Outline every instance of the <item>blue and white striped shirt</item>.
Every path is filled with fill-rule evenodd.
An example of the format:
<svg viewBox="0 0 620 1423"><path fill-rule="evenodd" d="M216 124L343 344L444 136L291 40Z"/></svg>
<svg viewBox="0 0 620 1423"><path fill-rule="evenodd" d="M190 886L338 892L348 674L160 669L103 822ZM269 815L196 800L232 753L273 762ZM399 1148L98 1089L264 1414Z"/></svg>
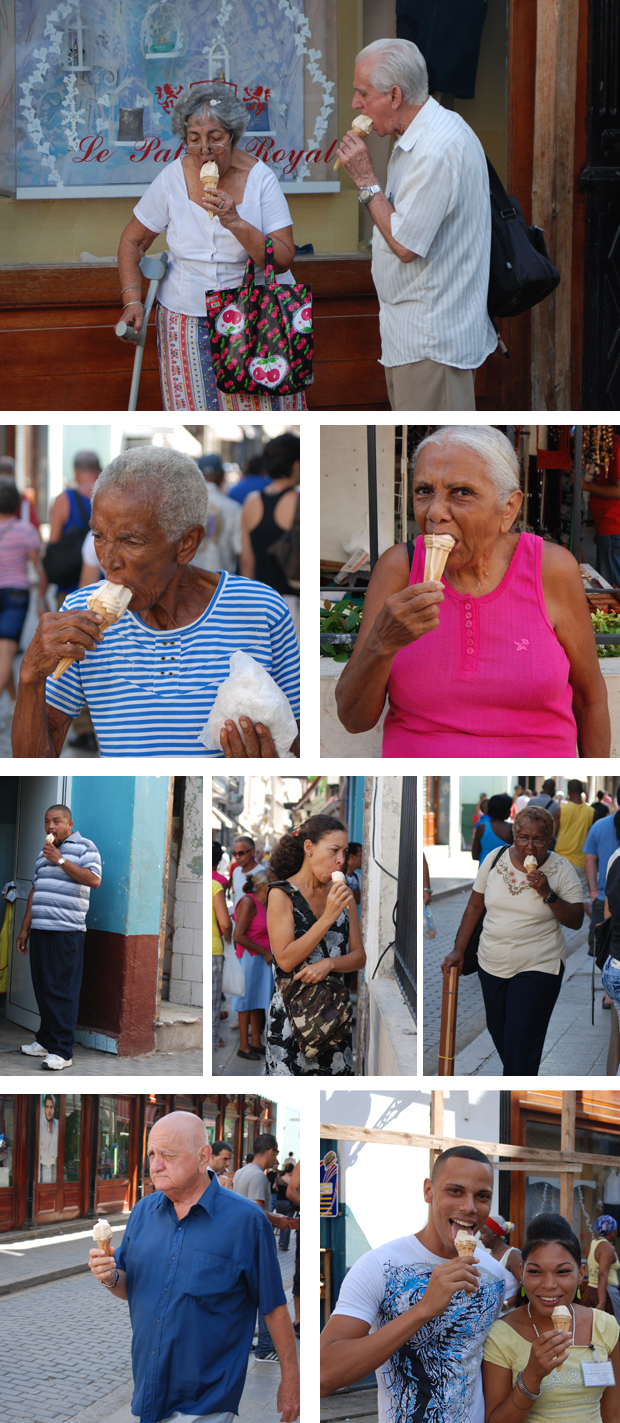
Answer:
<svg viewBox="0 0 620 1423"><path fill-rule="evenodd" d="M46 702L73 718L88 704L103 756L193 755L222 757L222 751L207 751L197 735L206 722L219 687L229 674L230 655L237 650L246 651L269 672L288 698L295 718L299 717L299 651L289 611L283 599L266 585L222 572L217 589L204 612L193 624L169 631L154 630L129 611L105 632L104 640L80 662L75 662L56 683L47 678ZM62 609L85 609L90 588L83 588L67 597Z"/></svg>
<svg viewBox="0 0 620 1423"><path fill-rule="evenodd" d="M490 260L491 220L488 173L484 152L478 138L462 118L429 98L395 145L387 170L386 194L395 210L391 220L392 237L417 256L409 264L400 261L376 226L373 235L372 275L380 302L381 363L391 368L427 359L461 369L476 369L496 347L497 337L487 311Z"/></svg>
<svg viewBox="0 0 620 1423"><path fill-rule="evenodd" d="M90 887L73 881L62 867L49 862L41 852L37 858L33 881L34 887L31 928L39 930L62 931L84 931L90 898ZM75 831L60 846L61 854L74 864L91 871L101 879L102 871L100 855L95 844Z"/></svg>

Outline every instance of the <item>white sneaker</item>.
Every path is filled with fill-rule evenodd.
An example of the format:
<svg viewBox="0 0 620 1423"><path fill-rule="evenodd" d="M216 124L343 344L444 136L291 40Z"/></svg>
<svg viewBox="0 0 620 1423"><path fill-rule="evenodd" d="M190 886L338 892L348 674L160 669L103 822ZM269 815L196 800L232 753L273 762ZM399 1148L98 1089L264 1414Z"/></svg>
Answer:
<svg viewBox="0 0 620 1423"><path fill-rule="evenodd" d="M26 1055L36 1057L47 1057L47 1050L36 1040L30 1044L21 1046L21 1052Z"/></svg>
<svg viewBox="0 0 620 1423"><path fill-rule="evenodd" d="M41 1065L42 1070L47 1070L54 1071L72 1067L72 1059L67 1060L55 1054L46 1054L45 1059Z"/></svg>

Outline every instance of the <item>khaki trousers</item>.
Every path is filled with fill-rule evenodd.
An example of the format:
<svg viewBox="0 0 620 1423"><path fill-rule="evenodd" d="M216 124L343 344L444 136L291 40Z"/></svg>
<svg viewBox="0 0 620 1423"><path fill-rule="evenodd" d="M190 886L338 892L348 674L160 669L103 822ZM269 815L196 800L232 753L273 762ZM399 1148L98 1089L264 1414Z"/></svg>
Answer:
<svg viewBox="0 0 620 1423"><path fill-rule="evenodd" d="M464 410L475 411L474 380L474 371L455 368L429 360L425 360L392 368L384 367L388 396L392 410L403 411L417 410L422 411L459 411Z"/></svg>

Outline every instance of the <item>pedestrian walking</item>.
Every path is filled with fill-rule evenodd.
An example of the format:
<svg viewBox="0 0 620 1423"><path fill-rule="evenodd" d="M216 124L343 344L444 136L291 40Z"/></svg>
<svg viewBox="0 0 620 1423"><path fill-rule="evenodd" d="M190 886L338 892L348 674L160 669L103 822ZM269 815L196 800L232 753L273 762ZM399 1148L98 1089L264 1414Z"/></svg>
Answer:
<svg viewBox="0 0 620 1423"><path fill-rule="evenodd" d="M139 1200L131 1214L121 1244L111 1257L99 1249L90 1250L89 1265L94 1276L115 1298L128 1301L133 1334L132 1361L135 1390L131 1410L144 1423L161 1423L173 1416L192 1423L234 1423L245 1382L257 1307L264 1312L282 1374L277 1400L283 1423L294 1423L299 1413L299 1374L295 1344L271 1228L261 1212L235 1192L219 1188L217 1175L209 1169L211 1153L203 1121L192 1113L177 1111L158 1119L148 1138L149 1170L155 1191Z"/></svg>
<svg viewBox="0 0 620 1423"><path fill-rule="evenodd" d="M367 144L351 129L337 149L341 163L358 188L360 203L366 206L373 223L372 272L380 307L381 355L392 410L475 410L474 371L497 346L497 335L487 311L491 238L491 216L487 162L480 141L462 118L429 97L427 65L418 47L407 39L379 39L356 55L353 108L370 118L376 135L395 139L384 192L377 179Z"/></svg>
<svg viewBox="0 0 620 1423"><path fill-rule="evenodd" d="M509 818L512 804L510 795L501 793L491 797L488 802L488 810L480 815L476 824L472 845L472 858L482 864L491 851L503 845L511 845L513 840L513 830Z"/></svg>
<svg viewBox="0 0 620 1423"><path fill-rule="evenodd" d="M273 1227L278 1229L287 1227L286 1218L269 1210L271 1191L266 1172L277 1163L278 1149L277 1139L271 1133L261 1133L254 1140L254 1149L252 1161L239 1169L235 1174L233 1180L233 1192L246 1197L261 1209ZM259 1362L277 1363L277 1356L270 1330L270 1322L259 1308L258 1321L258 1335L255 1353L255 1359Z"/></svg>
<svg viewBox="0 0 620 1423"><path fill-rule="evenodd" d="M36 528L19 517L20 495L15 482L5 476L0 476L0 697L7 688L14 704L15 694L12 671L13 660L18 651L19 643L29 604L28 560L32 562L38 574L39 564L40 538Z"/></svg>
<svg viewBox="0 0 620 1423"><path fill-rule="evenodd" d="M223 941L230 941L233 927L226 903L224 889L218 880L212 879L212 1052L226 1045L219 1035L220 1029L223 969Z"/></svg>
<svg viewBox="0 0 620 1423"><path fill-rule="evenodd" d="M203 474L208 487L209 498L205 538L199 548L192 561L192 565L211 571L225 570L236 574L239 555L241 551L241 510L238 503L230 498L221 487L225 481L225 472L219 454L207 454L197 458L196 463Z"/></svg>
<svg viewBox="0 0 620 1423"><path fill-rule="evenodd" d="M63 805L53 805L45 813L46 842L36 861L32 887L17 942L18 953L26 956L29 944L32 982L41 1021L35 1041L20 1048L27 1057L42 1058L41 1067L46 1070L61 1070L72 1066L82 973L86 916L89 908L91 888L98 888L102 878L101 859L95 844L74 830L70 809Z"/></svg>
<svg viewBox="0 0 620 1423"><path fill-rule="evenodd" d="M294 1215L294 1206L287 1194L295 1164L293 1161L287 1161L284 1165L282 1172L276 1179L276 1208L280 1214L288 1217ZM289 1250L290 1230L281 1229L279 1233L279 1248L283 1253Z"/></svg>
<svg viewBox="0 0 620 1423"><path fill-rule="evenodd" d="M567 948L561 926L578 929L583 921L583 892L574 867L548 848L554 832L553 818L541 807L528 808L514 816L514 845L488 856L480 868L452 950L441 965L444 974L456 966L460 974L468 944L485 911L477 952L478 972L484 999L488 1029L507 1075L538 1075L545 1037L562 982Z"/></svg>
<svg viewBox="0 0 620 1423"><path fill-rule="evenodd" d="M594 809L584 801L584 789L581 780L572 779L567 784L568 798L562 802L561 806L556 804L552 812L556 829L555 851L569 862L575 869L584 893L584 908L589 917L591 911L591 902L588 878L586 873L584 847L587 836L594 819Z"/></svg>
<svg viewBox="0 0 620 1423"><path fill-rule="evenodd" d="M264 488L248 494L243 505L241 524L242 549L240 568L245 577L257 580L271 587L283 597L287 604L299 639L299 511L300 439L291 433L285 433L265 445L263 452L263 465L271 480ZM297 576L293 577L295 557L297 565Z"/></svg>
<svg viewBox="0 0 620 1423"><path fill-rule="evenodd" d="M265 1050L261 1043L262 1017L268 1013L274 986L272 968L273 961L268 933L266 908L269 890L268 871L259 864L244 881L242 897L238 900L234 910L235 925L233 939L244 972L245 986L243 995L232 997L231 1011L238 1013L240 1044L237 1057L258 1061ZM251 1037L247 1036L251 1026Z"/></svg>

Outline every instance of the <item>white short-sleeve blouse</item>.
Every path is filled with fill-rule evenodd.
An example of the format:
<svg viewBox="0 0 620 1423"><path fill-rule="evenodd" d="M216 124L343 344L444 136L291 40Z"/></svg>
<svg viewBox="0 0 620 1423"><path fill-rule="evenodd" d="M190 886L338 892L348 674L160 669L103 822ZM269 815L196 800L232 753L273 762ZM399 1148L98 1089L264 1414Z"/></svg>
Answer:
<svg viewBox="0 0 620 1423"><path fill-rule="evenodd" d="M205 292L238 287L242 282L248 255L233 233L222 227L216 215L212 221L206 210L189 199L182 161L180 157L163 168L134 209L134 215L144 226L157 233L166 232L169 257L166 273L158 290L158 299L166 308L185 315L202 316L206 314ZM292 224L289 208L274 173L259 159L248 172L243 199L236 209L242 218L266 235ZM291 271L277 275L277 282L292 284L294 280ZM264 273L256 266L256 281L264 282Z"/></svg>

